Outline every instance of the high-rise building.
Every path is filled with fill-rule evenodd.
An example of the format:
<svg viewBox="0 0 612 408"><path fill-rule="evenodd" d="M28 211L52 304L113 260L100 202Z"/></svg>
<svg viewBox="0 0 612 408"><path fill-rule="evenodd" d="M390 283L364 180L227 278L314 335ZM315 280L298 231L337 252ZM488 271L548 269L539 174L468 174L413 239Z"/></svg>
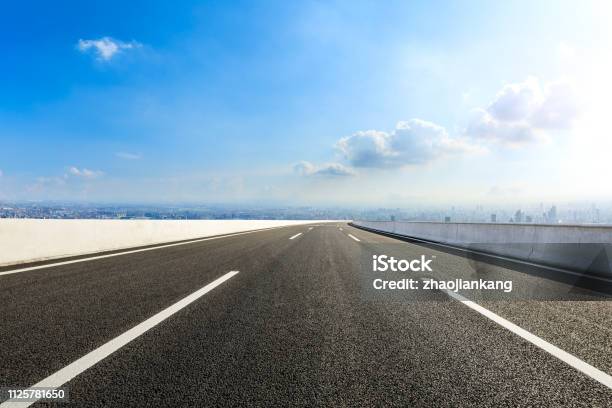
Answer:
<svg viewBox="0 0 612 408"><path fill-rule="evenodd" d="M516 211L514 218L515 222L519 223L523 222L523 213L520 209Z"/></svg>
<svg viewBox="0 0 612 408"><path fill-rule="evenodd" d="M555 205L553 205L545 214L545 218L548 223L551 223L555 224L558 222L557 213L557 209Z"/></svg>

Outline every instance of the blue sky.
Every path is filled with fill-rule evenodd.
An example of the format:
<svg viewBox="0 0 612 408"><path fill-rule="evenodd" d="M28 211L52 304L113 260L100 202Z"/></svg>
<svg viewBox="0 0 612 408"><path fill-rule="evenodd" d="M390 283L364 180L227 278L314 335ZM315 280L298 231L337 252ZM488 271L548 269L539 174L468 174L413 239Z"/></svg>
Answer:
<svg viewBox="0 0 612 408"><path fill-rule="evenodd" d="M610 147L606 112L601 108L609 90L610 8L605 2L586 4L577 10L571 2L340 2L152 2L23 2L3 5L0 15L0 90L0 199L46 199L145 202L249 202L299 204L409 205L416 202L503 202L515 200L610 199L612 192L602 190L599 180L609 169L603 151Z"/></svg>

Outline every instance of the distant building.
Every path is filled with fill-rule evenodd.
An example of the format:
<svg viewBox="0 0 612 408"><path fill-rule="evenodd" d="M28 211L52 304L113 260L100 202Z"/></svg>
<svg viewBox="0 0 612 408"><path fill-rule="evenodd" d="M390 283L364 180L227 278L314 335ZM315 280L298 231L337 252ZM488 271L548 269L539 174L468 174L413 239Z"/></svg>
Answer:
<svg viewBox="0 0 612 408"><path fill-rule="evenodd" d="M557 213L557 209L555 205L553 205L544 215L545 220L549 223L555 223L555 225L558 221Z"/></svg>
<svg viewBox="0 0 612 408"><path fill-rule="evenodd" d="M523 222L523 213L520 209L516 211L514 218L515 222L519 223Z"/></svg>
<svg viewBox="0 0 612 408"><path fill-rule="evenodd" d="M497 215L495 214L491 214L490 219L491 219L491 223L496 223L497 221Z"/></svg>
<svg viewBox="0 0 612 408"><path fill-rule="evenodd" d="M449 216L445 216L445 220L444 218L445 223L450 223L451 221L451 217Z"/></svg>

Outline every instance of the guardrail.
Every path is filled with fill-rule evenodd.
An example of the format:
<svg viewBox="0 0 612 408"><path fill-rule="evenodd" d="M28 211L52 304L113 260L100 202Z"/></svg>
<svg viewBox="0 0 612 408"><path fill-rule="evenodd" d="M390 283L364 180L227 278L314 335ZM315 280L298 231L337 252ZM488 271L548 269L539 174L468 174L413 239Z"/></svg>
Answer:
<svg viewBox="0 0 612 408"><path fill-rule="evenodd" d="M457 247L555 267L592 275L612 278L612 226L555 225L527 224L448 223L436 222L372 221L353 221L353 225L376 231L384 232L406 237L451 245Z"/></svg>

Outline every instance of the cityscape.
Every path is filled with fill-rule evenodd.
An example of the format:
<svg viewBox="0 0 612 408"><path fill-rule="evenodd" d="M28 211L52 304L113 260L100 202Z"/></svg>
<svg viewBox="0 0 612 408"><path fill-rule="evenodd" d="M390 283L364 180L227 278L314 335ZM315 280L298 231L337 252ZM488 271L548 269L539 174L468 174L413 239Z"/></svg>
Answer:
<svg viewBox="0 0 612 408"><path fill-rule="evenodd" d="M608 108L612 87L612 1L419 1L323 0L45 1L3 1L0 16L0 304L0 408L57 407L339 407L612 407L612 189L605 176L612 173L612 122Z"/></svg>
<svg viewBox="0 0 612 408"><path fill-rule="evenodd" d="M456 206L414 206L410 208L326 207L294 206L267 206L227 204L185 204L179 205L157 204L105 204L45 201L37 202L0 202L0 218L61 219L140 219L163 220L225 220L229 219L252 220L306 220L329 219L346 220L456 222L495 223L554 224L612 224L612 203L542 203L519 206L470 205Z"/></svg>

